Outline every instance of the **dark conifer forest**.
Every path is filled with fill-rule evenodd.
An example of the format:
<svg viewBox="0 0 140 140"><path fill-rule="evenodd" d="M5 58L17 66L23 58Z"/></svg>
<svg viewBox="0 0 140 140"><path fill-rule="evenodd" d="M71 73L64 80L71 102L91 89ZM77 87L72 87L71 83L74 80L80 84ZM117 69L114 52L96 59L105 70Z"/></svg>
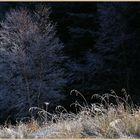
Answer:
<svg viewBox="0 0 140 140"><path fill-rule="evenodd" d="M70 109L69 105L76 100L82 102L82 98L69 93L74 89L82 93L89 103L92 102L90 97L94 94L101 94L108 93L113 89L119 96L123 96L122 89L125 89L128 94L130 94L134 103L139 104L140 100L140 3L125 3L113 2L108 3L104 2L100 3L96 2L60 2L62 3L52 2L39 3L31 2L25 3L21 2L13 3L8 2L2 3L1 1L0 6L0 123L6 122L7 118L12 120L13 122L22 118L27 118L34 114L28 111L32 107L38 107L43 108L45 103L49 103L49 110L52 112L57 105L64 105L69 111Z"/></svg>

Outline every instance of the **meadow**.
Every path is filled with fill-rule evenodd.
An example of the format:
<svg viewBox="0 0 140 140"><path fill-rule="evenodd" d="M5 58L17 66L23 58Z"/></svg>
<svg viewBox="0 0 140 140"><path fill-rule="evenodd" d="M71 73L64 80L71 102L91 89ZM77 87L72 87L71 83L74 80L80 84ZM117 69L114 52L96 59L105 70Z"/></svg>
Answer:
<svg viewBox="0 0 140 140"><path fill-rule="evenodd" d="M40 121L33 119L25 123L21 121L15 125L8 124L1 126L0 131L0 138L16 138L20 139L27 138L65 138L77 138L75 139L82 138L140 138L140 108L133 104L129 95L128 96L126 92L123 88L124 97L118 97L114 91L111 92L111 94L107 94L101 95L95 94L90 98L100 100L100 103L94 103L89 105L84 97L81 93L76 90L70 92L82 97L84 102L82 105L77 102L70 105L75 107L77 113L68 112L63 106L57 106L55 113L52 114L47 111L37 107L33 107L28 111L32 112L36 110L41 118ZM115 102L112 104L111 100L115 99ZM50 104L45 104L48 106Z"/></svg>

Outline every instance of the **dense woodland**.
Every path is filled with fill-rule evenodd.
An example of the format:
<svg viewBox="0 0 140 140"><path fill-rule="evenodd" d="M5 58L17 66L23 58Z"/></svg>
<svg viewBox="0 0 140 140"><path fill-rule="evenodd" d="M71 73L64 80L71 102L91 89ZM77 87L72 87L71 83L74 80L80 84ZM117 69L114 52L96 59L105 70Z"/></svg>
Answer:
<svg viewBox="0 0 140 140"><path fill-rule="evenodd" d="M96 93L101 94L108 92L112 89L121 96L122 94L121 90L124 89L130 94L135 103L139 103L140 83L140 18L140 3L88 3L74 2L66 3L0 3L0 84L0 119L1 123L5 121L9 118L16 120L30 116L29 108L35 106L43 108L44 102L49 102L49 109L51 110L60 104L68 108L69 105L76 100L81 101L80 97L73 96L69 95L71 90L75 89L81 92L90 103L92 94Z"/></svg>

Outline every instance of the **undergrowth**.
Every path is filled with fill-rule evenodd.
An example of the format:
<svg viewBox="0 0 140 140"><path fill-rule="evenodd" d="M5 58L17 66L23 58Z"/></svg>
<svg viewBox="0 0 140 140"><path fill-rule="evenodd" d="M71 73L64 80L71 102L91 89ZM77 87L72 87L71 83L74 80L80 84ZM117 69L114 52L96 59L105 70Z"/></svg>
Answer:
<svg viewBox="0 0 140 140"><path fill-rule="evenodd" d="M14 126L10 125L1 126L0 131L0 138L140 138L140 109L138 106L134 105L129 95L128 96L126 92L123 88L122 92L124 97L120 97L112 90L110 94L98 95L100 94L95 94L91 97L93 101L96 99L101 102L89 104L85 98L81 93L76 90L72 90L70 94L75 94L82 97L84 101L84 105L82 105L76 101L76 102L70 105L73 106L78 110L77 113L68 112L65 108L61 106L57 106L55 113L52 114L47 111L37 107L33 107L28 110L32 112L37 111L40 117L40 122L32 118L30 122L26 123L21 122ZM47 108L50 103L46 103Z"/></svg>

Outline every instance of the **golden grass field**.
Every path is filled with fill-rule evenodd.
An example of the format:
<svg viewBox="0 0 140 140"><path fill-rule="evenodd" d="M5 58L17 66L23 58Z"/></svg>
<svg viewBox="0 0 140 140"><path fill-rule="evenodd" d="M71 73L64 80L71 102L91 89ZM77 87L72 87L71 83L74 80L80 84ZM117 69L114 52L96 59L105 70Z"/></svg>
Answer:
<svg viewBox="0 0 140 140"><path fill-rule="evenodd" d="M57 107L57 114L52 114L40 108L36 107L30 109L30 111L36 109L41 116L43 120L42 122L33 119L29 122L25 123L24 122L20 122L15 125L8 124L0 127L0 138L9 139L44 139L49 140L54 139L59 140L57 139L71 140L71 139L75 140L86 139L84 140L97 139L107 139L105 140L114 139L140 139L140 107L135 105L131 102L131 98L128 96L124 90L124 97L118 97L114 91L110 94L98 95L96 94L91 97L94 98L98 98L102 102L88 105L86 100L81 93L75 91L78 95L82 97L86 105L82 105L77 102L73 103L74 106L80 110L76 114L68 112L64 107L60 106ZM110 103L110 98L116 100L115 104Z"/></svg>

